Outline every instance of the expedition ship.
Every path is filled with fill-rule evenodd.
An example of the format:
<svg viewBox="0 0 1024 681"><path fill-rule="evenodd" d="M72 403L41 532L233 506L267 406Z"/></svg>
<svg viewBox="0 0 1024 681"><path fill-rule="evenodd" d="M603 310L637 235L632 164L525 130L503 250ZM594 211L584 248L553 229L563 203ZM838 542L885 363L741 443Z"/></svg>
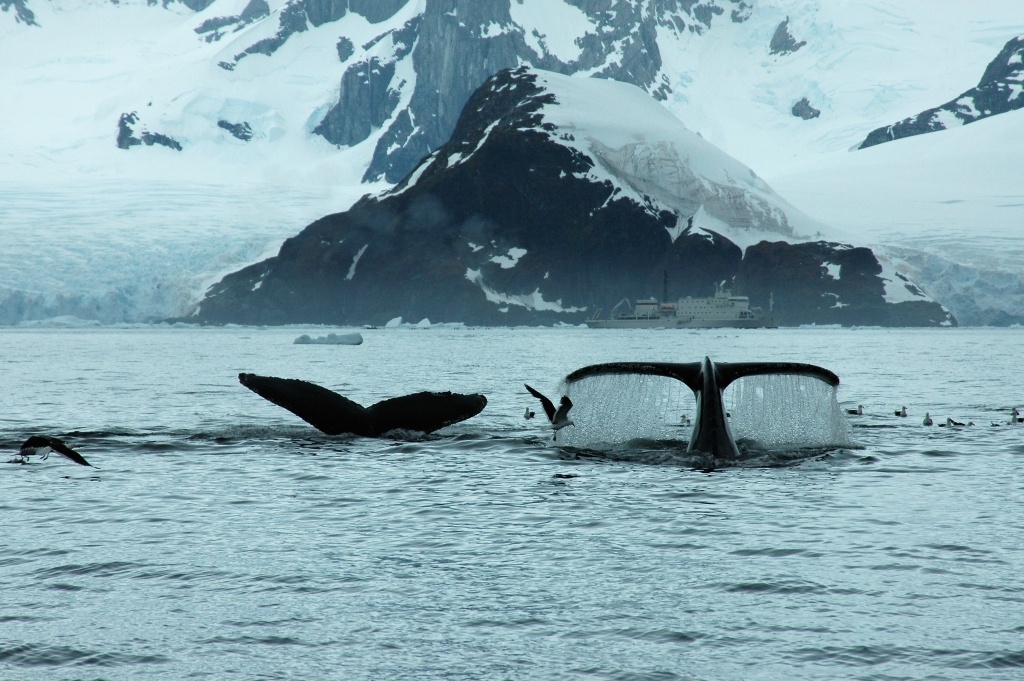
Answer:
<svg viewBox="0 0 1024 681"><path fill-rule="evenodd" d="M615 313L624 303L628 305L628 300L623 300L612 309L610 318L601 318L599 312L585 322L591 328L777 328L778 324L771 303L767 312L757 307L750 307L748 296L734 295L720 283L711 298L680 298L675 303L659 302L655 298L637 300L631 312Z"/></svg>

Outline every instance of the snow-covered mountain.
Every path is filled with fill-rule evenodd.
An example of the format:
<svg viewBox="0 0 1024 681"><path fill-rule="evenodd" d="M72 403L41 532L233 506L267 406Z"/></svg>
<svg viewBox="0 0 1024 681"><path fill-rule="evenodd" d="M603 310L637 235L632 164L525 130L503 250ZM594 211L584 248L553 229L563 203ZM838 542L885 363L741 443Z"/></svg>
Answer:
<svg viewBox="0 0 1024 681"><path fill-rule="evenodd" d="M1024 35L1010 40L985 70L978 85L964 92L952 100L940 106L934 107L894 124L878 128L870 133L858 148L862 149L909 136L939 131L971 123L1024 107Z"/></svg>
<svg viewBox="0 0 1024 681"><path fill-rule="evenodd" d="M816 224L778 196L754 172L687 129L661 105L638 87L606 79L578 78L522 67L498 71L469 98L450 140L427 157L392 190L360 200L351 210L325 217L286 241L276 256L233 273L214 285L191 320L216 323L264 323L384 324L397 317L489 325L565 322L578 323L626 298L650 297L671 280L673 295L708 296L722 280L733 282L759 306L775 305L787 324L947 325L953 323L946 311L869 250L812 238Z"/></svg>
<svg viewBox="0 0 1024 681"><path fill-rule="evenodd" d="M1019 247L1021 188L1021 111L1012 111L960 128L851 152L873 130L939 105L970 89L1011 39L1024 34L1024 20L1015 0L946 3L939 12L930 0L870 0L860 3L784 0L667 0L647 2L572 0L192 0L149 4L148 0L0 1L0 86L7 95L0 116L6 142L0 156L0 324L62 314L116 321L185 314L211 281L268 253L315 218L347 208L359 195L383 190L447 140L469 94L498 68L527 63L552 71L620 79L641 86L700 136L745 164L819 223L828 239L893 247L894 261L966 323L1021 321L1024 308L1024 250Z"/></svg>

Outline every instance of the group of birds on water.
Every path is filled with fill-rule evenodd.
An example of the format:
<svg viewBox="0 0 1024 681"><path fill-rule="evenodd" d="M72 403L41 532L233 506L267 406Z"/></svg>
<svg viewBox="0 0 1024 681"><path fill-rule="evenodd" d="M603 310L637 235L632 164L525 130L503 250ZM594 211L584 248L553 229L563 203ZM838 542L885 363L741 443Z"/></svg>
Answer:
<svg viewBox="0 0 1024 681"><path fill-rule="evenodd" d="M927 411L922 421L922 426L954 427L975 426L974 421L963 422L957 421L951 418L947 417L945 422L936 423ZM996 427L1004 425L1009 425L1024 424L1024 417L1021 417L1018 408L1013 407L1009 419L1005 423L999 422L991 422L991 426ZM859 416L864 415L864 409L863 405L859 405L856 409L848 409L846 410L849 415ZM894 416L904 418L908 417L908 411L906 406L901 406L901 408L894 411Z"/></svg>

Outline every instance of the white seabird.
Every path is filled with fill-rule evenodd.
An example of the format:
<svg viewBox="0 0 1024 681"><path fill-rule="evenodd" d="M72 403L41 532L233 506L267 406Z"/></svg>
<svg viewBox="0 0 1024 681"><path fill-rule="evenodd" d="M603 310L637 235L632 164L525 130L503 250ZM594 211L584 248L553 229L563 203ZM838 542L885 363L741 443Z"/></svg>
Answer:
<svg viewBox="0 0 1024 681"><path fill-rule="evenodd" d="M557 436L558 431L568 426L576 424L566 416L573 405L568 396L563 395L560 401L560 406L556 410L550 399L528 385L524 384L527 390L540 401L555 433L553 439Z"/></svg>

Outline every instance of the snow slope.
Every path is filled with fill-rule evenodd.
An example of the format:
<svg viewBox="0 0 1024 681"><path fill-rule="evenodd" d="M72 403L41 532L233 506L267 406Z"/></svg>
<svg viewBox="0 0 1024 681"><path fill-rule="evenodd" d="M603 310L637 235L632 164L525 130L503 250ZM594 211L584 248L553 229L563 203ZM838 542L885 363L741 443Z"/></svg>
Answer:
<svg viewBox="0 0 1024 681"><path fill-rule="evenodd" d="M389 20L374 25L355 13L294 35L271 57L251 54L228 71L216 65L275 32L283 0L270 1L271 15L209 43L194 31L206 19L240 14L247 0L217 0L197 14L174 2L151 5L145 0L29 0L39 26L27 27L10 11L0 13L0 89L5 93L0 125L0 324L67 313L116 322L187 313L206 283L261 256L317 217L346 208L359 196L385 187L358 183L373 153L378 133L351 148L337 149L310 131L337 100L339 77L347 66L383 48L373 39L423 12L424 0L411 1ZM946 101L973 85L1007 40L1024 32L1019 0L861 0L753 0L742 24L720 14L705 31L658 29L663 79L671 87L664 105L690 129L746 165L790 202L822 224L828 237L891 247L898 266L923 275L926 290L935 297L973 301L952 310L960 315L985 306L1024 316L1024 255L1016 244L1023 228L1020 111L967 126L851 153L868 131ZM537 47L570 60L580 51L576 40L594 29L584 12L564 0L529 0L510 4L510 18ZM141 127L185 142L182 153L161 147L116 149L117 116L137 110ZM791 54L770 54L767 45L785 18L795 40L807 43ZM246 144L208 122L214 118L249 121L255 140ZM805 97L822 115L807 121L791 115L792 104ZM339 62L339 35L355 45L355 54Z"/></svg>
<svg viewBox="0 0 1024 681"><path fill-rule="evenodd" d="M179 5L153 6L143 1L61 0L31 6L40 27L27 29L0 13L0 88L10 94L0 112L5 141L0 154L0 325L56 315L74 315L106 322L138 321L189 312L210 282L278 248L282 240L325 213L344 209L360 196L380 188L358 183L373 146L356 147L343 154L309 131L309 102L329 104L338 85L314 74L338 63L335 33L285 45L273 70L260 57L243 60L235 71L249 70L245 78L228 78L216 61L257 38L250 34L268 27L254 26L235 37L234 44L204 43L193 30L205 17L240 11L241 2L219 2L198 16ZM147 118L145 106L138 109L144 125L186 143L183 153L159 146L127 151L114 146L118 116L139 106L140 92L173 116ZM250 121L258 143L247 144L209 123L210 116ZM351 31L371 36L377 30L353 14Z"/></svg>

